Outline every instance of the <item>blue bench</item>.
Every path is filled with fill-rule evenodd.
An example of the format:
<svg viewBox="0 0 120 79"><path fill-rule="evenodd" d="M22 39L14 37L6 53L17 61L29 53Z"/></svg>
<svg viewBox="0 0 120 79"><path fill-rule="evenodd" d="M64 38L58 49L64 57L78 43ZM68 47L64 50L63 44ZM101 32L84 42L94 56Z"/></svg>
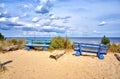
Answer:
<svg viewBox="0 0 120 79"><path fill-rule="evenodd" d="M96 53L99 59L104 59L104 56L102 56L107 54L108 46L106 45L100 44L96 44L82 43L74 42L74 49L76 52L76 56L78 56L82 55L82 52L85 52Z"/></svg>
<svg viewBox="0 0 120 79"><path fill-rule="evenodd" d="M43 47L43 49L45 52L48 46L49 48L50 44L50 39L41 39L39 40L26 40L27 44L25 44L25 49L29 51L31 48L36 47Z"/></svg>

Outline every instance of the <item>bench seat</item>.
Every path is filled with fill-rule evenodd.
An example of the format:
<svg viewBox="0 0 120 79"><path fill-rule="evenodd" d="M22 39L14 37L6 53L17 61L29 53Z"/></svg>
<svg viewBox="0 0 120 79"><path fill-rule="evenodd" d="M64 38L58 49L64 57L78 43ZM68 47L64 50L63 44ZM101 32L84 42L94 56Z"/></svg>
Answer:
<svg viewBox="0 0 120 79"><path fill-rule="evenodd" d="M31 46L32 47L37 46L40 47L38 46L43 47L45 46L48 47L51 45L43 44L25 44L25 46Z"/></svg>

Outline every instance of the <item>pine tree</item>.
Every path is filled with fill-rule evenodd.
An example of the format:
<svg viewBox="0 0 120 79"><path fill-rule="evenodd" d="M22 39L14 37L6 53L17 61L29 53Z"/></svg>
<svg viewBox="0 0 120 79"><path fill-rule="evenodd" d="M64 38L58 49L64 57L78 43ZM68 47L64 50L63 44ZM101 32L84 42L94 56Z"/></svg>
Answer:
<svg viewBox="0 0 120 79"><path fill-rule="evenodd" d="M4 40L5 39L3 35L0 33L0 40Z"/></svg>
<svg viewBox="0 0 120 79"><path fill-rule="evenodd" d="M101 44L106 44L104 45L110 44L110 40L104 35L104 36L101 41Z"/></svg>

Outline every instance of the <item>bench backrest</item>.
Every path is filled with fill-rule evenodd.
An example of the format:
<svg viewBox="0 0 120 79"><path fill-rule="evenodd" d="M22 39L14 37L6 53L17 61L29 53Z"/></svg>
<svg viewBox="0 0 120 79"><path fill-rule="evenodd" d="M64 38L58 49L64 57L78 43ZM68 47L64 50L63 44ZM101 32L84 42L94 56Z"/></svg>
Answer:
<svg viewBox="0 0 120 79"><path fill-rule="evenodd" d="M25 41L30 44L50 44L50 41L52 40L48 39L41 39L33 40L29 39Z"/></svg>

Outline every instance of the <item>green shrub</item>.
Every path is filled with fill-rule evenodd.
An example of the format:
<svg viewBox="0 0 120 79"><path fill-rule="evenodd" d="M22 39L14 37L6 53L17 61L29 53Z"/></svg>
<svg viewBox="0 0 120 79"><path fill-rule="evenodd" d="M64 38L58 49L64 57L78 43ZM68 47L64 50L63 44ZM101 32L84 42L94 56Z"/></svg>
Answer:
<svg viewBox="0 0 120 79"><path fill-rule="evenodd" d="M0 40L4 40L5 39L3 35L0 33Z"/></svg>
<svg viewBox="0 0 120 79"><path fill-rule="evenodd" d="M104 35L104 36L101 41L101 44L105 44L106 45L110 44L110 40Z"/></svg>
<svg viewBox="0 0 120 79"><path fill-rule="evenodd" d="M51 41L51 47L53 47L55 49L63 49L64 47L64 40L65 42L64 38L60 37L54 37Z"/></svg>
<svg viewBox="0 0 120 79"><path fill-rule="evenodd" d="M65 37L67 38L63 38L59 36L60 37L54 37L51 41L51 47L49 48L56 49L68 49L72 48L71 42L69 38Z"/></svg>

